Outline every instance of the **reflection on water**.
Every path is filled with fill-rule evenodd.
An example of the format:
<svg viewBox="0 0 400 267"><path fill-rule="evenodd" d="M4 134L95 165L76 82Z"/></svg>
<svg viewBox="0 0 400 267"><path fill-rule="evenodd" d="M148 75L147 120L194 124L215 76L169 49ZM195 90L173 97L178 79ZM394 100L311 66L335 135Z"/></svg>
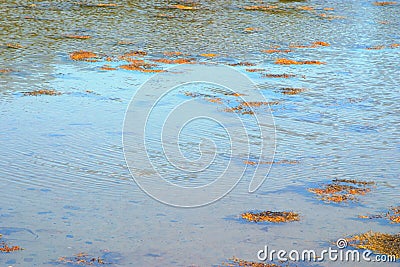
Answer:
<svg viewBox="0 0 400 267"><path fill-rule="evenodd" d="M395 225L354 219L360 214L374 214L398 203L399 171L399 108L398 97L400 48L392 45L400 43L399 29L400 5L377 6L371 1L332 1L328 3L315 1L269 1L264 4L253 1L200 1L179 3L194 8L186 10L172 7L176 2L156 1L111 1L117 6L97 6L98 1L39 1L31 2L11 0L0 5L0 71L0 88L0 181L1 187L0 232L7 241L26 249L22 252L0 255L1 265L30 266L51 266L59 257L84 252L99 256L106 251L121 253L116 266L214 266L233 256L255 260L257 251L267 245L277 249L324 249L337 238L370 230L395 233ZM176 209L158 203L143 193L132 181L124 160L121 138L124 112L133 94L152 74L120 69L124 61L105 62L106 57L117 58L128 51L146 50L145 61L175 56L164 56L164 52L181 52L198 61L224 63L252 62L255 66L235 66L258 84L266 98L277 103L271 107L275 120L277 135L276 162L294 161L298 164L274 164L266 182L255 194L247 194L249 179L245 179L227 196L213 205L193 210ZM374 180L378 186L357 204L328 205L318 201L306 189L336 178ZM300 213L301 221L285 225L262 224L245 224L237 218L248 210L293 210ZM215 135L212 124L204 123L198 133L183 130L183 154L196 159L199 136ZM87 50L98 53L102 58L100 62L76 62L69 59L69 52ZM274 65L276 58L286 58L297 61L316 60L328 63L324 65ZM23 93L40 89L57 90L63 94L54 96L27 96ZM292 48L292 44L308 46L317 41L327 42L331 46L312 48ZM244 7L275 5L279 7L268 10L249 10ZM172 177L175 181L187 182L203 179L198 177ZM262 53L277 46L282 50L291 49L288 53ZM305 90L295 94L284 94L285 88L301 88ZM211 94L227 100L220 90L214 89ZM106 64L118 69L109 71L99 69ZM222 148L226 145L222 135L217 137ZM71 38L67 35L91 36L85 39ZM266 69L259 72L246 72L248 68ZM208 107L211 103L199 97L198 101ZM184 89L177 99L188 99ZM216 53L216 57L203 57L202 53ZM216 169L222 167L224 160L222 156ZM169 99L165 106L174 104L175 99ZM365 49L376 46L385 46L381 49ZM156 62L163 69L168 65ZM322 266L336 266L332 262ZM285 78L281 74L294 74ZM236 159L239 166L243 159ZM206 178L199 183L208 183Z"/></svg>

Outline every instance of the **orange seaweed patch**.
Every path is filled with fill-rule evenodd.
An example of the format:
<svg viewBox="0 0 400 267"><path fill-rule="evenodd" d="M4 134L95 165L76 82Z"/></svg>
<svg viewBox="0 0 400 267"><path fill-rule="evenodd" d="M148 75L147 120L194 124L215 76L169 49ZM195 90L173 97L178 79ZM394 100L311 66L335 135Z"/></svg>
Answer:
<svg viewBox="0 0 400 267"><path fill-rule="evenodd" d="M0 252L10 253L13 252L22 250L23 249L19 246L8 246L5 242L2 242L1 246L0 244Z"/></svg>
<svg viewBox="0 0 400 267"><path fill-rule="evenodd" d="M307 91L303 88L283 88L280 90L282 94L289 95L295 95L305 91Z"/></svg>
<svg viewBox="0 0 400 267"><path fill-rule="evenodd" d="M343 16L338 16L322 13L318 15L321 17L324 18L331 20L336 19L343 19L347 18Z"/></svg>
<svg viewBox="0 0 400 267"><path fill-rule="evenodd" d="M254 10L265 11L275 9L279 7L275 5L262 6L264 5L259 5L257 6L244 6L244 9L247 10Z"/></svg>
<svg viewBox="0 0 400 267"><path fill-rule="evenodd" d="M92 257L85 253L82 252L77 254L73 257L59 257L57 261L58 263L76 265L92 265L90 266L97 265L109 264L111 263L106 263L103 258L97 257Z"/></svg>
<svg viewBox="0 0 400 267"><path fill-rule="evenodd" d="M278 105L279 103L278 101L266 102L258 101L255 101L251 102L243 102L240 104L246 107L258 107L266 105Z"/></svg>
<svg viewBox="0 0 400 267"><path fill-rule="evenodd" d="M205 57L210 57L210 58L218 56L217 54L211 53L202 53L204 54L200 54L200 56Z"/></svg>
<svg viewBox="0 0 400 267"><path fill-rule="evenodd" d="M400 47L400 44L394 43L396 44L392 44L391 43L390 48L396 48Z"/></svg>
<svg viewBox="0 0 400 267"><path fill-rule="evenodd" d="M359 199L355 196L364 195L371 191L371 187L376 183L372 182L363 181L344 179L334 179L331 183L323 185L321 188L311 188L307 190L315 194L322 200L326 202L333 202L337 203L351 201L356 201Z"/></svg>
<svg viewBox="0 0 400 267"><path fill-rule="evenodd" d="M222 266L237 267L283 267L282 265L278 265L273 263L258 262L248 261L234 257L231 260L230 258L228 263L223 263ZM283 266L288 267L291 265L286 264Z"/></svg>
<svg viewBox="0 0 400 267"><path fill-rule="evenodd" d="M141 56L146 56L147 54L147 52L139 50L137 51L131 51L127 53L124 54L123 57Z"/></svg>
<svg viewBox="0 0 400 267"><path fill-rule="evenodd" d="M184 64L193 63L193 59L189 59L182 58L178 59L154 59L151 61L167 64Z"/></svg>
<svg viewBox="0 0 400 267"><path fill-rule="evenodd" d="M395 5L398 3L394 1L384 1L382 2L374 2L373 4L377 6L384 6L391 5Z"/></svg>
<svg viewBox="0 0 400 267"><path fill-rule="evenodd" d="M24 92L22 93L27 96L31 96L48 95L53 96L57 95L61 95L62 93L55 90L41 89L42 90L38 90L32 91Z"/></svg>
<svg viewBox="0 0 400 267"><path fill-rule="evenodd" d="M335 9L331 7L327 7L322 10L328 11L332 11Z"/></svg>
<svg viewBox="0 0 400 267"><path fill-rule="evenodd" d="M92 37L88 35L64 35L64 37L72 39L89 39Z"/></svg>
<svg viewBox="0 0 400 267"><path fill-rule="evenodd" d="M91 61L91 59L99 57L94 53L93 52L80 50L81 51L76 51L71 53L70 56L71 59L77 61Z"/></svg>
<svg viewBox="0 0 400 267"><path fill-rule="evenodd" d="M261 52L270 54L275 53L286 53L293 52L289 49L284 50L280 49L269 49L265 50L262 50Z"/></svg>
<svg viewBox="0 0 400 267"><path fill-rule="evenodd" d="M275 64L288 65L317 65L326 64L325 62L317 61L300 61L292 60L284 58L279 58L275 60Z"/></svg>
<svg viewBox="0 0 400 267"><path fill-rule="evenodd" d="M8 43L4 45L9 48L16 49L24 48L21 44L15 43Z"/></svg>
<svg viewBox="0 0 400 267"><path fill-rule="evenodd" d="M400 223L400 206L396 206L398 207L392 207L385 213L381 214L364 216L365 215L360 215L357 217L364 219L380 219L384 218L388 219L391 223Z"/></svg>
<svg viewBox="0 0 400 267"><path fill-rule="evenodd" d="M393 256L396 258L400 258L400 233L394 234L390 234L370 231L365 233L353 236L346 239L349 245L356 248L364 250L370 250L376 253L388 255Z"/></svg>
<svg viewBox="0 0 400 267"><path fill-rule="evenodd" d="M176 5L171 5L170 8L178 9L183 10L195 10L196 8L191 6L187 6L178 4Z"/></svg>
<svg viewBox="0 0 400 267"><path fill-rule="evenodd" d="M117 7L118 5L114 3L100 3L95 5L98 7Z"/></svg>
<svg viewBox="0 0 400 267"><path fill-rule="evenodd" d="M375 46L365 48L368 50L380 50L385 48L385 46L383 45L379 45Z"/></svg>
<svg viewBox="0 0 400 267"><path fill-rule="evenodd" d="M311 11L314 10L314 7L308 6L300 6L296 8L298 9L307 11Z"/></svg>
<svg viewBox="0 0 400 267"><path fill-rule="evenodd" d="M0 69L0 73L9 73L13 71L10 69Z"/></svg>
<svg viewBox="0 0 400 267"><path fill-rule="evenodd" d="M280 223L298 221L300 220L299 215L299 214L294 212L290 212L282 211L284 212L267 211L263 211L265 212L255 213L249 212L241 214L241 217L246 220L253 222L267 222Z"/></svg>
<svg viewBox="0 0 400 267"><path fill-rule="evenodd" d="M317 41L313 43L313 46L330 46L330 44L326 42L321 41Z"/></svg>

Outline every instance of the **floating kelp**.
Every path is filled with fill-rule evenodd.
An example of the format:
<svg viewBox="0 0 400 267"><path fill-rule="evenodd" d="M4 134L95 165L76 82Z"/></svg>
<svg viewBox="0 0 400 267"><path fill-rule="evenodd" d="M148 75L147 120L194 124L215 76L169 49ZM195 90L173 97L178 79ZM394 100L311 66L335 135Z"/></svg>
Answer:
<svg viewBox="0 0 400 267"><path fill-rule="evenodd" d="M286 65L317 65L326 64L325 62L317 61L316 60L312 61L300 61L292 60L284 58L279 58L275 60L275 64Z"/></svg>
<svg viewBox="0 0 400 267"><path fill-rule="evenodd" d="M264 11L276 9L279 7L275 5L258 5L256 6L244 6L243 8L246 10L251 10Z"/></svg>
<svg viewBox="0 0 400 267"><path fill-rule="evenodd" d="M370 192L372 187L376 183L372 182L362 181L346 179L334 179L331 183L323 185L321 188L311 188L307 190L317 195L319 199L329 203L332 202L338 203L343 202L354 201L358 201L358 198L356 196L364 195L369 192Z"/></svg>
<svg viewBox="0 0 400 267"><path fill-rule="evenodd" d="M289 74L283 73L285 74L267 74L263 75L263 77L270 78L292 78L297 76L293 74Z"/></svg>
<svg viewBox="0 0 400 267"><path fill-rule="evenodd" d="M125 65L121 65L118 67L127 70L144 72L151 73L155 73L164 72L164 70L160 69L154 69L152 68L158 65L154 64L148 63L143 60L137 60L131 59L129 60L130 64Z"/></svg>
<svg viewBox="0 0 400 267"><path fill-rule="evenodd" d="M81 252L77 254L73 257L62 257L58 258L57 263L80 266L81 265L86 265L97 266L106 264L110 264L111 263L106 263L104 259L97 257L90 256L86 253Z"/></svg>
<svg viewBox="0 0 400 267"><path fill-rule="evenodd" d="M400 233L396 234L389 234L369 231L363 234L355 235L349 238L345 238L350 246L360 249L365 249L373 251L375 253L384 254L394 256L397 258L400 258Z"/></svg>
<svg viewBox="0 0 400 267"><path fill-rule="evenodd" d="M3 74L8 73L9 73L13 71L14 70L8 69L0 69L0 73L5 73Z"/></svg>
<svg viewBox="0 0 400 267"><path fill-rule="evenodd" d="M62 93L55 90L43 89L38 90L25 92L22 93L26 96L33 96L48 95L50 96L61 95Z"/></svg>
<svg viewBox="0 0 400 267"><path fill-rule="evenodd" d="M22 250L23 249L19 246L12 246L8 245L5 241L1 241L0 244L0 252L9 253ZM2 238L2 234L0 234L0 238Z"/></svg>
<svg viewBox="0 0 400 267"><path fill-rule="evenodd" d="M160 63L169 64L186 64L193 63L195 60L192 58L188 58L170 59L166 59L162 58L164 59L152 59L152 61Z"/></svg>
<svg viewBox="0 0 400 267"><path fill-rule="evenodd" d="M0 252L9 253L22 250L23 249L19 246L11 246L7 245L4 241L0 243Z"/></svg>
<svg viewBox="0 0 400 267"><path fill-rule="evenodd" d="M385 48L385 46L383 45L377 45L375 46L365 48L368 50L380 50Z"/></svg>
<svg viewBox="0 0 400 267"><path fill-rule="evenodd" d="M7 43L3 45L6 46L4 47L15 49L20 49L25 47L20 44L16 43Z"/></svg>
<svg viewBox="0 0 400 267"><path fill-rule="evenodd" d="M73 39L89 39L92 37L88 35L76 35L68 34L63 36L66 38Z"/></svg>
<svg viewBox="0 0 400 267"><path fill-rule="evenodd" d="M253 115L254 113L253 107L258 108L262 106L274 105L278 105L279 103L278 101L264 102L257 101L253 102L242 102L238 105L233 107L225 108L224 111L226 112L233 113L237 113L243 115Z"/></svg>
<svg viewBox="0 0 400 267"><path fill-rule="evenodd" d="M322 47L320 46L325 47L330 46L330 44L326 42L321 41L317 41L315 42L310 45L306 45L290 44L289 47L292 48L313 48Z"/></svg>
<svg viewBox="0 0 400 267"><path fill-rule="evenodd" d="M293 51L289 49L274 49L276 48L272 49L261 50L261 52L270 54L275 53L288 53Z"/></svg>
<svg viewBox="0 0 400 267"><path fill-rule="evenodd" d="M195 10L198 8L191 6L189 6L178 4L174 5L167 6L169 7L167 8L173 9L188 10Z"/></svg>
<svg viewBox="0 0 400 267"><path fill-rule="evenodd" d="M81 51L76 51L71 53L70 56L71 59L77 61L88 61L90 62L97 61L98 55L94 53L93 52L80 50Z"/></svg>
<svg viewBox="0 0 400 267"><path fill-rule="evenodd" d="M284 88L280 89L280 91L282 94L289 95L296 95L302 92L306 91L306 89L302 88Z"/></svg>
<svg viewBox="0 0 400 267"><path fill-rule="evenodd" d="M222 266L237 267L279 267L283 267L282 265L278 265L273 263L266 263L258 262L248 261L234 257L230 259L229 260L227 263L223 263ZM291 265L286 264L283 266L288 267Z"/></svg>
<svg viewBox="0 0 400 267"><path fill-rule="evenodd" d="M209 53L202 53L204 54L200 54L200 56L205 57L214 58L212 57L217 57L218 55L219 54Z"/></svg>
<svg viewBox="0 0 400 267"><path fill-rule="evenodd" d="M398 3L394 1L384 1L382 2L374 2L373 4L376 6L384 6L391 5L395 5Z"/></svg>
<svg viewBox="0 0 400 267"><path fill-rule="evenodd" d="M265 222L280 223L298 221L300 220L299 214L294 212L290 212L282 211L284 212L269 211L266 211L257 213L249 212L241 214L242 218L248 221L255 222Z"/></svg>
<svg viewBox="0 0 400 267"><path fill-rule="evenodd" d="M307 11L313 11L314 9L314 7L310 6L298 6L297 9Z"/></svg>
<svg viewBox="0 0 400 267"><path fill-rule="evenodd" d="M374 215L365 215L367 216L362 215L358 216L359 218L366 219L380 219L384 218L388 219L391 223L400 223L400 206L396 206L398 207L392 207L385 213Z"/></svg>

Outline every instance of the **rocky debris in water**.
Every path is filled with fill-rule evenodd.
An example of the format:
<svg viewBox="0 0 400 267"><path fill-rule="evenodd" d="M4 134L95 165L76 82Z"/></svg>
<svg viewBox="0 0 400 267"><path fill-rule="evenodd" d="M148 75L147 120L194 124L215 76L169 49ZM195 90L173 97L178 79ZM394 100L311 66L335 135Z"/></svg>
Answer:
<svg viewBox="0 0 400 267"><path fill-rule="evenodd" d="M263 211L265 212L256 213L250 212L244 213L240 216L244 219L248 221L255 222L266 222L281 223L285 222L300 221L299 214L294 212L290 212L282 211L284 212L268 211Z"/></svg>
<svg viewBox="0 0 400 267"><path fill-rule="evenodd" d="M400 206L395 206L397 207L391 207L386 213L374 215L360 215L357 217L364 219L380 219L385 218L391 221L391 223L400 223Z"/></svg>
<svg viewBox="0 0 400 267"><path fill-rule="evenodd" d="M391 255L395 256L396 258L400 258L400 233L394 234L390 234L370 231L365 233L346 238L347 241L350 246L360 249L370 250L376 253L382 254Z"/></svg>
<svg viewBox="0 0 400 267"><path fill-rule="evenodd" d="M357 196L364 195L372 190L371 189L375 184L374 182L362 181L346 179L334 179L331 183L325 184L320 188L311 188L307 190L317 195L319 199L324 201L328 203L333 202L337 203L353 201L358 201Z"/></svg>
<svg viewBox="0 0 400 267"><path fill-rule="evenodd" d="M99 56L95 53L89 51L85 51L81 50L80 51L76 51L71 53L70 56L71 59L77 61L81 61L96 62L98 57Z"/></svg>
<svg viewBox="0 0 400 267"><path fill-rule="evenodd" d="M25 92L22 93L26 96L33 96L48 95L53 96L57 95L61 95L62 93L55 90L43 89L38 90Z"/></svg>

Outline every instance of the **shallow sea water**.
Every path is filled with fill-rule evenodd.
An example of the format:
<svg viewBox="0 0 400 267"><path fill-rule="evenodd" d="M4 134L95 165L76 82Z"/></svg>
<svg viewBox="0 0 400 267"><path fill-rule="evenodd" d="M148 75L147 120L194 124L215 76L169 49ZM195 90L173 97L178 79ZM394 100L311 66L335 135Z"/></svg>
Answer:
<svg viewBox="0 0 400 267"><path fill-rule="evenodd" d="M0 266L54 266L58 258L84 252L94 256L103 256L115 266L218 266L233 256L256 261L256 253L266 245L275 249L325 249L339 238L371 230L392 233L398 232L398 226L380 221L356 219L358 215L375 214L399 204L399 168L400 158L399 123L400 47L389 47L400 42L400 5L375 6L372 1L268 1L264 3L280 6L277 11L261 11L245 10L244 6L260 5L257 1L197 1L197 10L167 9L168 5L177 3L162 1L108 1L117 7L97 7L98 1L85 1L83 5L73 1L10 1L0 4L0 69L11 69L6 73L0 73L0 232L9 243L24 247L23 251L0 255ZM273 164L267 179L257 192L248 194L249 177L245 177L232 192L212 205L194 209L175 208L159 203L145 194L134 182L125 163L122 140L124 114L131 98L141 85L154 74L123 70L106 71L99 69L104 65L118 66L127 63L120 61L80 62L71 60L68 54L78 50L88 50L105 56L116 57L130 51L142 50L147 52L146 60L164 57L164 51L185 52L198 61L225 64L247 61L257 65L233 67L255 81L268 101L278 101L279 105L271 105L276 127L276 146L275 161L290 160L299 164ZM316 199L307 189L336 178L376 181L377 187L356 204L327 204ZM250 210L292 210L300 213L301 221L285 224L250 224L240 220L240 214ZM287 54L268 54L260 51L278 45L285 49L291 44L308 45L316 41L328 42L331 46L305 49L298 48ZM318 60L327 63L323 65L278 65L273 62L281 57L297 60ZM201 132L186 132L195 144L200 136L213 138L223 133L212 131L212 125L200 126ZM56 96L26 96L22 93L39 89L54 89L64 94ZM202 185L207 177L183 178L177 175L175 182ZM283 95L279 90L286 87L305 88L305 92L295 95ZM298 76L288 79L262 77L266 74L292 73ZM91 39L81 40L65 38L66 34L90 35ZM191 144L182 149L188 156L196 158L198 150L191 151ZM213 58L201 57L202 52L219 54ZM324 262L313 266L337 266L335 262ZM17 49L6 47L8 43L19 44L24 47ZM174 175L172 166L165 166L162 171ZM265 72L246 72L250 68L264 68ZM298 6L313 6L314 10L299 10ZM235 159L238 170L242 169L241 159ZM348 263L348 266L365 266L365 263ZM206 110L211 105L199 99ZM366 49L383 44L383 49ZM174 101L170 100L166 105L175 106ZM181 94L181 99L191 98Z"/></svg>

